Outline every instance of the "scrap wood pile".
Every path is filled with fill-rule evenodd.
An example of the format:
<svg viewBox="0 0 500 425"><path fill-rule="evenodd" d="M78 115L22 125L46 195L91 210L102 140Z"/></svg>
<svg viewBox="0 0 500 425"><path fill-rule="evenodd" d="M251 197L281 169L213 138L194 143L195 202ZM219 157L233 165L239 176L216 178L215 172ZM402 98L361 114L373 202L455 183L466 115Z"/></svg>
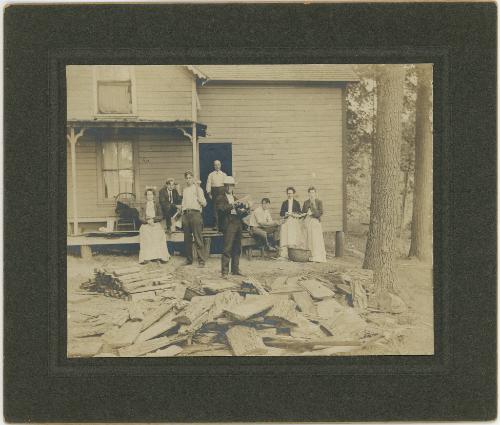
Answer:
<svg viewBox="0 0 500 425"><path fill-rule="evenodd" d="M173 275L167 274L161 269L156 269L145 271L138 267L119 268L107 267L103 267L94 269L94 278L82 284L80 288L95 292L101 292L107 296L131 300L137 300L149 296L148 292L156 293L163 290L172 288L174 285L172 281Z"/></svg>
<svg viewBox="0 0 500 425"><path fill-rule="evenodd" d="M71 335L69 356L117 356L128 357L147 356L160 357L164 356L297 355L333 355L338 353L355 352L369 346L388 342L387 321L370 320L371 275L354 276L336 273L326 277L312 274L296 277L279 276L271 281L262 283L253 278L236 281L199 277L192 282L177 280L172 276L149 275L131 268L119 270L103 269L96 270L94 279L81 287L94 292L102 292L129 300L114 300L120 305L112 312L78 311L80 324ZM141 298L134 299L133 294L142 294ZM93 335L92 344L85 341Z"/></svg>

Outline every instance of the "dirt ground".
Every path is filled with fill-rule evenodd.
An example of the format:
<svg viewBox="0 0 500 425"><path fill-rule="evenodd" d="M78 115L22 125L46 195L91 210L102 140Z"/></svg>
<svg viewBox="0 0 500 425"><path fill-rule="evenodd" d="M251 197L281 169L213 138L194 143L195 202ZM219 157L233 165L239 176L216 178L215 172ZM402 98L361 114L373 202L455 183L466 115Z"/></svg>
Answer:
<svg viewBox="0 0 500 425"><path fill-rule="evenodd" d="M356 351L353 355L432 355L434 351L433 320L433 300L432 267L417 261L401 258L396 265L402 297L408 306L408 311L401 314L391 314L374 311L370 313L368 320L379 323L391 330L392 336L389 343L371 345L361 350ZM268 257L253 257L251 261L242 257L241 268L244 274L255 278L262 282L268 282L279 276L298 276L312 272L322 274L334 272L342 272L354 269L361 269L363 257L363 235L352 235L346 238L346 252L342 258L337 258L329 251L327 262L322 264L314 263L296 263L289 261L281 261ZM71 303L81 295L80 284L93 276L95 267L111 265L122 267L136 266L138 262L138 255L124 254L105 255L99 254L87 260L68 255L68 341L74 340L74 324L71 316L72 312ZM220 256L213 256L207 260L206 268L200 269L195 265L183 267L184 257L173 256L166 265L149 264L146 269L162 268L167 273L174 273L177 279L193 280L198 277L216 277L220 275ZM102 295L95 295L79 306L89 305L96 309L108 312L123 308L127 301ZM84 338L90 342L97 338Z"/></svg>

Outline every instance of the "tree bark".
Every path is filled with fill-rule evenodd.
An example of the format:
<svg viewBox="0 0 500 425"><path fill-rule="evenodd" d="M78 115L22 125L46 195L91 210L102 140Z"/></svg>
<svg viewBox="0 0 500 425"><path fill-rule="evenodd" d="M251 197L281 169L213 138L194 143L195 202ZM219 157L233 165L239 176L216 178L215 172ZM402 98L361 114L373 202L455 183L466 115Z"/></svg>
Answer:
<svg viewBox="0 0 500 425"><path fill-rule="evenodd" d="M380 65L377 80L377 107L376 134L373 147L372 187L370 217L370 225L363 267L374 270L374 283L377 292L395 292L396 288L395 260L396 254L396 235L398 226L399 198L398 188L400 168L400 149L402 132L401 115L403 107L403 87L405 71L403 65Z"/></svg>
<svg viewBox="0 0 500 425"><path fill-rule="evenodd" d="M417 89L416 112L415 141L415 162L413 210L412 221L411 241L409 253L410 257L414 256L423 261L432 261L432 164L433 142L431 117L432 109L432 65L420 63L417 67Z"/></svg>
<svg viewBox="0 0 500 425"><path fill-rule="evenodd" d="M404 225L405 214L406 206L406 200L408 192L408 183L409 173L409 169L408 167L405 171L404 186L402 197L402 201L401 212L399 228L398 233L398 237L401 237L403 231Z"/></svg>

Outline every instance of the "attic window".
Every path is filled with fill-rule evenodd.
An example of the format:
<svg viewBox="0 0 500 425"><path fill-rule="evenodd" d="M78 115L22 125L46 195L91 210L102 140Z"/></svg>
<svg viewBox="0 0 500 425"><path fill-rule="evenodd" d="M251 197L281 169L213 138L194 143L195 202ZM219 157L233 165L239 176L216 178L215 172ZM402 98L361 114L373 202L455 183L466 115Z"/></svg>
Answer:
<svg viewBox="0 0 500 425"><path fill-rule="evenodd" d="M98 65L94 67L94 102L95 113L97 116L110 115L132 115L136 113L135 102L135 71L133 66L123 65Z"/></svg>
<svg viewBox="0 0 500 425"><path fill-rule="evenodd" d="M110 82L106 81L99 81L97 90L98 92L98 114L131 114L133 111L131 85L131 81Z"/></svg>

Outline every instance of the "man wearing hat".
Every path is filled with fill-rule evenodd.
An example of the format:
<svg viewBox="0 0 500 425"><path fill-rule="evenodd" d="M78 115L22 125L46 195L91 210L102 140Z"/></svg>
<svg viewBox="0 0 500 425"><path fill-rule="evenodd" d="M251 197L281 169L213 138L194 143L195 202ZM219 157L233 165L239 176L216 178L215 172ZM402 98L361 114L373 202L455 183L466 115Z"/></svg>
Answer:
<svg viewBox="0 0 500 425"><path fill-rule="evenodd" d="M221 261L221 273L223 278L227 278L230 268L232 274L242 276L239 266L239 262L241 253L242 223L242 218L248 214L248 208L234 196L233 191L236 182L232 176L226 176L224 179L225 194L220 198L220 211L223 215L223 253Z"/></svg>
<svg viewBox="0 0 500 425"><path fill-rule="evenodd" d="M173 178L168 178L165 185L159 192L159 201L166 223L167 231L169 234L172 230L172 218L177 212L177 206L181 205L182 198L179 194L177 187Z"/></svg>

